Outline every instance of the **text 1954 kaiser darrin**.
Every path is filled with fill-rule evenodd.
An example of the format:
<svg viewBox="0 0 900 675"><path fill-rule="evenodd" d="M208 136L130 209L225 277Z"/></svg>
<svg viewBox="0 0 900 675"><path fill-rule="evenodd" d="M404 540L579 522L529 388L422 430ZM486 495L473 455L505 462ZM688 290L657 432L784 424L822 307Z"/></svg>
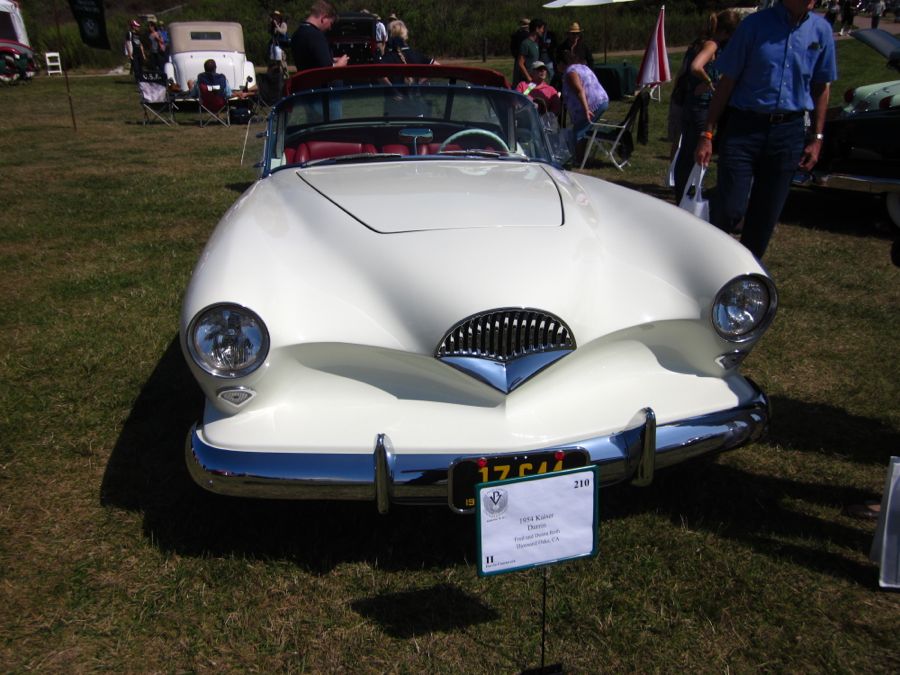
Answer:
<svg viewBox="0 0 900 675"><path fill-rule="evenodd" d="M206 245L186 292L181 319L181 343L188 362L206 396L205 412L186 440L187 463L194 480L213 492L251 497L373 500L382 513L392 504L448 503L458 513L472 510L475 483L589 464L599 465L601 481L649 483L656 469L755 440L768 424L767 398L737 368L771 322L777 305L774 284L752 254L724 233L657 199L597 179L565 171L555 161L535 106L492 71L451 67L375 65L307 71L295 77L269 117L262 176L225 214Z"/></svg>

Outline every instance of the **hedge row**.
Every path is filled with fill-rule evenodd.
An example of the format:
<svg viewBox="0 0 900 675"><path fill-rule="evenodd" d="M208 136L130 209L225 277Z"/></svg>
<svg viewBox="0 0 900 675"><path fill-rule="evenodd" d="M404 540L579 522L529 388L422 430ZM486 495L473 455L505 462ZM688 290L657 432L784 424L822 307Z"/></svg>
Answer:
<svg viewBox="0 0 900 675"><path fill-rule="evenodd" d="M630 50L644 49L655 24L659 3L646 0L636 0L626 4L570 10L549 10L542 7L543 2L463 0L397 0L390 2L357 1L361 3L337 3L341 11L356 11L365 7L386 17L392 10L405 21L410 31L410 42L420 51L437 56L476 57L484 51L490 56L505 55L508 50L509 38L522 16L541 16L561 40L570 22L579 21L587 42L596 52ZM114 5L107 12L107 30L113 48L109 51L92 49L82 44L76 26L68 13L58 35L53 19L41 13L39 4L31 8L37 16L29 15L28 4L24 9L33 46L40 52L60 51L67 68L111 68L124 63L123 44L127 23L133 16ZM257 64L264 63L267 45L266 21L269 12L276 7L286 13L291 30L306 16L307 2L270 2L263 0L197 0L174 11L160 13L159 18L166 21L213 20L239 21L243 26L248 57ZM666 35L669 46L689 43L701 31L708 13L716 8L716 2L676 0L667 4Z"/></svg>

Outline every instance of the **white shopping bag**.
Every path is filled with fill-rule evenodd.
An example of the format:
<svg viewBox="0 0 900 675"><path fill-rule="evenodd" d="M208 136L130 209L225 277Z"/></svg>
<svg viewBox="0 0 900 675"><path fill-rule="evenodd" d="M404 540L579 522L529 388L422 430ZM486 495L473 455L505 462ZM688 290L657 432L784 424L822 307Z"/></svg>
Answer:
<svg viewBox="0 0 900 675"><path fill-rule="evenodd" d="M670 163L668 171L666 187L671 188L675 188L675 168L681 149L683 135L678 138L678 145Z"/></svg>
<svg viewBox="0 0 900 675"><path fill-rule="evenodd" d="M704 199L702 193L702 184L707 168L695 163L692 171L686 184L684 193L678 207L690 212L699 218L709 222L709 204L708 200ZM693 185L695 189L693 196L690 195L690 189Z"/></svg>

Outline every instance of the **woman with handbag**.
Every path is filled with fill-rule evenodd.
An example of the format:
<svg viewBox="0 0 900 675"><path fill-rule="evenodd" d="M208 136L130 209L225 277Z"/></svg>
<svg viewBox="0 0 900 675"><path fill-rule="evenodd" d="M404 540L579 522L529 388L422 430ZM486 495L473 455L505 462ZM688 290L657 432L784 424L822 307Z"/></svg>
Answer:
<svg viewBox="0 0 900 675"><path fill-rule="evenodd" d="M683 198L689 176L694 164L694 156L699 135L706 128L709 106L719 74L715 64L716 58L734 32L741 19L740 14L733 10L726 10L710 16L708 26L707 37L691 62L685 75L684 90L685 96L682 108L681 131L681 144L674 168L674 188L677 203Z"/></svg>

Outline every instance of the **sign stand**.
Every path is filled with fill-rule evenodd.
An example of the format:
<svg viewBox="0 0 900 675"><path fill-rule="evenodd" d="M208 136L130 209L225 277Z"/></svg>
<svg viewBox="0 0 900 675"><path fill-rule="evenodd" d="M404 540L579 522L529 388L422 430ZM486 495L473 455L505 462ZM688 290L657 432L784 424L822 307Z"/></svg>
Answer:
<svg viewBox="0 0 900 675"><path fill-rule="evenodd" d="M543 584L542 611L541 653L541 662L540 671L541 675L562 675L563 671L561 662L549 666L545 666L545 650L546 628L546 612L547 590L547 578L548 574L546 565L542 568Z"/></svg>
<svg viewBox="0 0 900 675"><path fill-rule="evenodd" d="M523 674L555 675L563 672L561 664L545 665L546 637L547 565L596 555L598 534L598 470L596 465L569 470L478 484L475 488L478 535L478 572L481 577L543 566L541 653L541 669L527 669Z"/></svg>

